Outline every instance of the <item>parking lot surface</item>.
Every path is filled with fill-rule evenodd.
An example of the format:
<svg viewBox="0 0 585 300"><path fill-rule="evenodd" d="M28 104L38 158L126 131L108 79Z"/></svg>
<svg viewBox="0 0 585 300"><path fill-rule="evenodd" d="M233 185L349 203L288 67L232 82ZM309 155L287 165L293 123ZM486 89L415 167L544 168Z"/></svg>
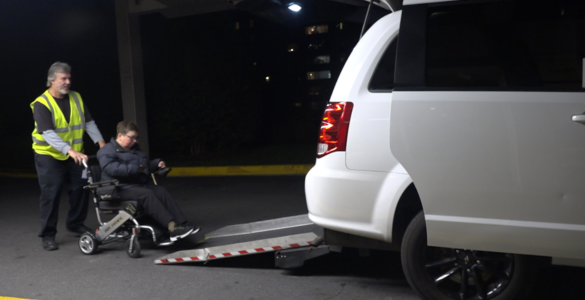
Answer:
<svg viewBox="0 0 585 300"><path fill-rule="evenodd" d="M39 189L35 178L0 178L0 296L42 300L89 299L338 299L382 299L403 300L418 299L405 280L397 253L371 252L369 256L360 256L356 249L348 249L340 254L334 254L311 261L305 267L293 271L274 268L274 252L213 261L206 263L191 263L176 265L155 265L154 260L167 254L200 246L205 234L226 226L298 215L307 213L304 192L304 176L240 176L236 177L201 177L167 178L162 182L176 199L191 223L202 227L201 232L168 248L158 248L148 241L142 241L142 258L132 259L127 256L122 242L103 246L96 255L83 255L78 248L78 237L66 231L64 222L68 207L66 194L62 198L57 239L59 250L50 252L43 250L37 234L39 229L38 210ZM543 270L538 286L530 299L583 299L585 272L578 268L553 267ZM96 227L98 223L91 202L87 226Z"/></svg>

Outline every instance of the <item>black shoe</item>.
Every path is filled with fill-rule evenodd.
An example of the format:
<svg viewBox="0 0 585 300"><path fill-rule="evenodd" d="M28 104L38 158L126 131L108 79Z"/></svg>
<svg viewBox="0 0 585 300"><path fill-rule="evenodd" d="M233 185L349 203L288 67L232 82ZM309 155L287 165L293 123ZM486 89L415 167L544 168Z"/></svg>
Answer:
<svg viewBox="0 0 585 300"><path fill-rule="evenodd" d="M56 244L55 240L44 240L42 243L44 249L48 251L50 251L57 250L58 248L57 244Z"/></svg>
<svg viewBox="0 0 585 300"><path fill-rule="evenodd" d="M84 225L80 225L80 226L73 228L67 228L67 230L73 233L75 233L81 235L87 232L92 232L92 230Z"/></svg>
<svg viewBox="0 0 585 300"><path fill-rule="evenodd" d="M194 230L189 234L192 235L193 235L200 231L201 228L199 227L194 227Z"/></svg>
<svg viewBox="0 0 585 300"><path fill-rule="evenodd" d="M194 227L189 225L176 225L173 231L170 232L170 240L173 242L183 238L189 235L194 229Z"/></svg>

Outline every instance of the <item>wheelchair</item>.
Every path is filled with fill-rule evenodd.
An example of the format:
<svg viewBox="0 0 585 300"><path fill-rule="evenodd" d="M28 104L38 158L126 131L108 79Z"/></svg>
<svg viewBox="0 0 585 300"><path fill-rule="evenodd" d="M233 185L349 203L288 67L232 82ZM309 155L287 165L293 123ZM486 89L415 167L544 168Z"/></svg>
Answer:
<svg viewBox="0 0 585 300"><path fill-rule="evenodd" d="M125 199L120 199L116 196L115 187L119 182L118 180L100 181L101 177L101 169L99 165L89 165L83 160L84 170L84 174L88 181L88 185L84 186L84 189L89 189L94 202L99 226L94 233L90 232L86 232L81 235L78 242L80 251L86 255L91 255L97 252L99 246L119 241L126 241L125 248L129 257L134 258L140 257L141 248L139 237L141 233L150 238L158 246L169 246L175 243L169 240L162 242L157 238L157 234L161 232L160 226L148 223L142 224L138 221L146 221L148 216L141 211L137 200ZM156 177L163 177L171 171L170 167L157 172ZM152 179L156 185L155 173L151 173ZM91 159L96 156L90 156Z"/></svg>

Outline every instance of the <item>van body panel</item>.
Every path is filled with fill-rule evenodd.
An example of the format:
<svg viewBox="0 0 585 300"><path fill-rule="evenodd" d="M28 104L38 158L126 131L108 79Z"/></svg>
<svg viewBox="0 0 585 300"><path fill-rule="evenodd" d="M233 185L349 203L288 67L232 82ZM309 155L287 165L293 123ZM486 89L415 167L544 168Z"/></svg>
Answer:
<svg viewBox="0 0 585 300"><path fill-rule="evenodd" d="M392 224L394 211L403 192L413 182L407 174L383 172L357 171L348 169L344 166L345 152L335 152L318 159L316 164L308 173L305 180L305 191L310 219L317 225L338 231L390 242L392 238Z"/></svg>
<svg viewBox="0 0 585 300"><path fill-rule="evenodd" d="M330 102L353 102L353 107L345 152L333 152L319 159L307 176L305 186L309 215L312 221L319 225L330 229L385 241L391 241L392 225L394 210L402 193L412 181L403 168L392 155L390 151L390 105L392 97L391 91L381 93L369 92L368 85L377 65L391 41L396 38L400 22L401 12L395 12L384 17L371 27L352 52L341 73L331 97Z"/></svg>
<svg viewBox="0 0 585 300"><path fill-rule="evenodd" d="M585 258L585 243L576 243L576 239L585 240L585 188L583 172L585 168L585 126L572 121L572 116L582 114L585 109L585 93L523 92L399 92L394 92L391 133L391 147L394 154L405 167L415 183L427 216L434 216L427 221L429 244L434 246L453 247L577 258ZM471 226L475 221L466 222L464 227L461 223L462 216L471 220L492 220L483 225ZM522 226L506 220L523 221ZM565 224L568 226L553 226L553 224Z"/></svg>
<svg viewBox="0 0 585 300"><path fill-rule="evenodd" d="M392 241L392 226L400 199L410 184L416 188L424 211L429 246L434 246L554 257L553 264L584 266L585 256L585 87L585 70L585 53L582 41L584 21L574 0L551 7L543 5L527 10L515 4L531 5L530 1L477 1L404 0L404 11L397 11L377 21L355 47L343 69L331 97L331 102L350 102L354 104L348 131L346 151L333 152L319 159L306 177L305 187L309 216L314 223L329 229L388 242ZM369 90L369 85L385 50L398 37L394 90ZM578 77L579 87L573 85ZM404 197L415 202L414 197Z"/></svg>
<svg viewBox="0 0 585 300"><path fill-rule="evenodd" d="M346 164L349 169L390 172L391 170L406 173L390 152L390 134L389 127L391 92L379 93L373 93L368 90L368 85L377 65L389 44L397 37L400 21L401 11L385 16L369 29L367 33L351 54L342 72L331 97L331 102L341 102L348 101L354 103L348 134L346 150Z"/></svg>

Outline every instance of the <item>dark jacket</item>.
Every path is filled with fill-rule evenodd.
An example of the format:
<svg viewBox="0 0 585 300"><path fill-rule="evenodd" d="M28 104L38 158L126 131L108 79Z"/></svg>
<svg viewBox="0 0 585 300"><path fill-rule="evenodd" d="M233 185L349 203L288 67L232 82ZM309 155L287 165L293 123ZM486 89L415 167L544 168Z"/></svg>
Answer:
<svg viewBox="0 0 585 300"><path fill-rule="evenodd" d="M119 145L113 137L110 142L103 147L97 152L97 156L102 172L101 179L102 181L118 179L121 185L134 185L138 184L143 185L149 182L150 176L150 171L157 171L160 159L156 159L149 162L146 153L140 150L139 145L136 143L132 149L126 150ZM144 170L140 171L140 165L146 166Z"/></svg>

